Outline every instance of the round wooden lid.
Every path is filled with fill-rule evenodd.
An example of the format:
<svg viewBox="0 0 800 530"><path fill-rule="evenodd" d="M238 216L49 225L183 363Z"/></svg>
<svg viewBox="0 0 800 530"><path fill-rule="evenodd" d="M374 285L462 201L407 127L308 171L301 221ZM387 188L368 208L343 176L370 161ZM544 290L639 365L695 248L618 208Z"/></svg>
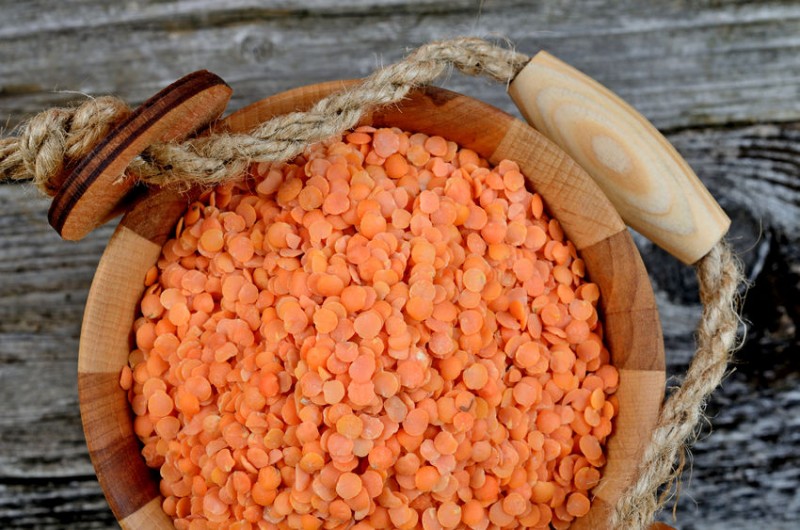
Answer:
<svg viewBox="0 0 800 530"><path fill-rule="evenodd" d="M232 92L229 86L215 74L202 70L185 76L146 101L121 123L68 174L59 192L53 199L48 215L50 225L66 240L78 240L120 213L125 204L125 200L136 184L133 178L125 178L125 171L129 164L149 146L157 142L180 141L201 129L220 116L225 108Z"/></svg>

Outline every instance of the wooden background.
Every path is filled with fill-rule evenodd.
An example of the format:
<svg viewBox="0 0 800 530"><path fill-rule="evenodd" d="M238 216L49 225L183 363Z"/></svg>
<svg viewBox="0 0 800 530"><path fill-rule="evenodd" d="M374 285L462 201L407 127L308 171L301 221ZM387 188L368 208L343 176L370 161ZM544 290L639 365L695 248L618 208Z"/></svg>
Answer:
<svg viewBox="0 0 800 530"><path fill-rule="evenodd" d="M699 174L733 219L732 237L745 262L752 285L747 299L748 339L723 387L708 404L709 422L701 432L683 482L675 525L682 529L795 528L800 515L800 351L797 333L800 315L800 2L787 1L701 0L618 1L326 0L265 2L190 0L107 2L99 0L23 1L0 0L0 123L8 130L42 108L75 100L81 94L117 94L136 104L183 74L204 67L222 76L235 90L232 109L287 88L318 81L362 76L428 40L466 34L508 39L526 54L545 48L618 92L662 129ZM76 393L76 357L82 311L94 269L113 227L105 227L79 243L62 242L45 222L48 203L27 185L0 185L0 512L0 528L115 528L115 523L95 479L81 432ZM667 348L670 383L678 383L692 354L692 330L699 313L694 273L638 237L659 301ZM512 105L501 87L453 75L443 84L511 111Z"/></svg>

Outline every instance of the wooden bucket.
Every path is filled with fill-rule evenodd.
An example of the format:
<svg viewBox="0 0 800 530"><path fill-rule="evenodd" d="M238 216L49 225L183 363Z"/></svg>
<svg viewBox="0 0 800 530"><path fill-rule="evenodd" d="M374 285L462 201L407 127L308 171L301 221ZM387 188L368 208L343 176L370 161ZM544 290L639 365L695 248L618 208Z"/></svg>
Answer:
<svg viewBox="0 0 800 530"><path fill-rule="evenodd" d="M528 125L484 103L437 87L418 90L401 103L371 113L362 123L439 135L473 150L493 163L505 158L516 161L576 247L586 264L587 274L601 289L601 313L607 346L620 373L619 414L607 447L607 461L600 484L592 491L594 498L590 513L573 524L573 528L606 528L610 510L631 480L650 437L664 396L665 374L663 340L654 297L643 262L622 220L608 199L583 169L557 146ZM197 191L185 193L153 188L138 198L125 214L102 257L89 294L82 328L79 358L79 402L87 442L96 473L112 509L123 528L148 530L174 527L162 510L157 473L146 467L132 424L132 414L124 391L119 386L120 369L127 363L132 344L132 326L142 294L144 273L156 262L163 244ZM331 82L291 90L260 101L225 118L217 127L241 133L276 115L303 109L347 83Z"/></svg>

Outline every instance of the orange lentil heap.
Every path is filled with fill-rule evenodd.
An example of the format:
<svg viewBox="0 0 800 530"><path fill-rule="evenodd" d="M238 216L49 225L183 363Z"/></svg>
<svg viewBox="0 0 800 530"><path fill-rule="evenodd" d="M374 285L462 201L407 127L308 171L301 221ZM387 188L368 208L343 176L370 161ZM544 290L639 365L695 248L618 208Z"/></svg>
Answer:
<svg viewBox="0 0 800 530"><path fill-rule="evenodd" d="M490 528L564 528L590 510L591 494L605 461L603 448L617 410L618 373L609 363L596 310L598 287L584 280L584 264L554 218L545 215L541 197L529 191L516 163L505 160L492 168L474 152L442 138L384 128L361 127L341 138L313 146L289 164L254 164L242 183L219 186L190 206L148 277L135 328L136 347L120 378L136 415L134 425L148 465L160 471L164 510L179 529Z"/></svg>

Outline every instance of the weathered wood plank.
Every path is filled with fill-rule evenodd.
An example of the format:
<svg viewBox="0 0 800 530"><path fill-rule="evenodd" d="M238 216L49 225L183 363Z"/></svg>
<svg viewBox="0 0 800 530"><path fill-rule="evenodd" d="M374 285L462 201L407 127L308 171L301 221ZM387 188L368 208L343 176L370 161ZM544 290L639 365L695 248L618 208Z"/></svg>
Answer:
<svg viewBox="0 0 800 530"><path fill-rule="evenodd" d="M662 0L651 2L581 1L550 2L443 0L410 1L396 0L315 0L300 7L287 0L264 5L250 0L212 2L205 0L113 3L91 0L63 3L1 0L0 7L0 114L9 126L43 108L73 100L76 92L95 94L114 93L138 103L169 82L194 69L207 68L224 77L235 89L233 108L292 86L332 79L363 76L382 63L398 59L405 49L431 40L463 33L506 36L528 54L545 48L619 92L661 128L771 120L794 120L800 115L800 4L787 0L767 2ZM487 89L485 84L454 76L447 85L508 109L512 107L500 88Z"/></svg>
<svg viewBox="0 0 800 530"><path fill-rule="evenodd" d="M83 436L77 402L77 348L81 314L89 283L110 229L104 228L95 238L76 245L64 244L44 222L48 202L38 197L31 188L19 186L0 186L0 242L0 373L0 402L6 404L0 416L0 528L63 528L67 527L108 528L115 524L96 481Z"/></svg>

